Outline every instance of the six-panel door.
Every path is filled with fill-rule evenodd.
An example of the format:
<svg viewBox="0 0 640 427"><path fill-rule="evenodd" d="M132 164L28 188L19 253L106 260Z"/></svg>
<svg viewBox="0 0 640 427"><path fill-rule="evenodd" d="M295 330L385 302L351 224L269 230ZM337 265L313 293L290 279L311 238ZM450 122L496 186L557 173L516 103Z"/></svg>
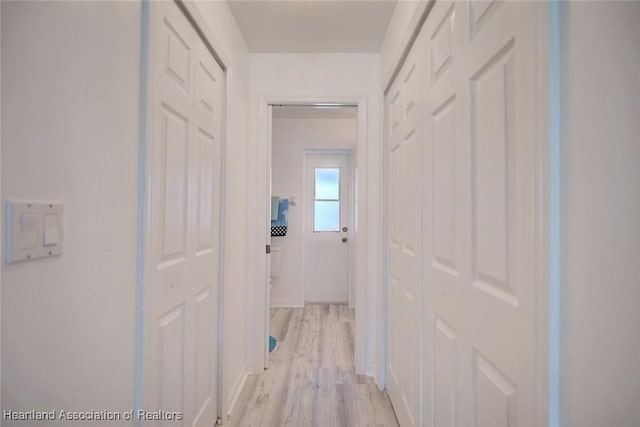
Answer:
<svg viewBox="0 0 640 427"><path fill-rule="evenodd" d="M413 49L407 58L395 82L387 95L387 138L385 146L386 158L386 191L387 231L386 235L387 257L387 388L397 416L402 426L420 426L420 386L422 291L421 281L422 273L422 209L421 186L422 127L420 121L420 106L422 60L419 49Z"/></svg>
<svg viewBox="0 0 640 427"><path fill-rule="evenodd" d="M150 105L152 127L149 146L150 202L150 248L146 298L145 409L181 412L183 420L151 421L147 425L212 426L217 417L217 344L220 240L222 122L224 106L224 78L222 70L187 19L174 2L157 2L152 5Z"/></svg>
<svg viewBox="0 0 640 427"><path fill-rule="evenodd" d="M536 394L541 382L536 377L539 337L544 335L535 316L539 283L536 247L543 241L535 220L539 206L537 173L541 167L536 149L539 97L536 93L538 13L541 6L534 2L436 2L427 19L403 67L387 94L387 224L388 364L387 385L402 427L420 424L435 427L464 426L495 427L540 425ZM418 269L412 269L412 247L422 248ZM420 115L415 126L407 109L415 102ZM422 236L414 246L406 245L407 232ZM420 89L404 90L416 74ZM415 150L411 148L412 127L419 128ZM413 356L422 345L421 365L413 365ZM421 405L412 406L412 395L422 393ZM405 160L408 151L420 161L419 166ZM417 393L412 378L421 378ZM419 196L414 196L414 185L420 186ZM418 305L412 300L414 294L422 299ZM419 290L412 289L418 275ZM420 215L419 225L412 215Z"/></svg>

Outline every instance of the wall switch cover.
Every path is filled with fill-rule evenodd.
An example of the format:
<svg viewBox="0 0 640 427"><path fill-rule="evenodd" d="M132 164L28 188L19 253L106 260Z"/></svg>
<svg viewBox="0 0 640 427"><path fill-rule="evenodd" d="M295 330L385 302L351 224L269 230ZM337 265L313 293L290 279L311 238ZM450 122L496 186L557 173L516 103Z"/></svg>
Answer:
<svg viewBox="0 0 640 427"><path fill-rule="evenodd" d="M7 263L11 263L61 255L63 251L62 227L63 223L63 205L59 202L24 201L8 200L6 208L6 234L5 257Z"/></svg>

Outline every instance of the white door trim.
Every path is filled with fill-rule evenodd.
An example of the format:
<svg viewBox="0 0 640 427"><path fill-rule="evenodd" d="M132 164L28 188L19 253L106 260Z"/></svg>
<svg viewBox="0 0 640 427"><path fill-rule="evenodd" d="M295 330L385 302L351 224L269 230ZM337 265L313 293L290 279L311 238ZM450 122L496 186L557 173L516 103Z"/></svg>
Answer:
<svg viewBox="0 0 640 427"><path fill-rule="evenodd" d="M136 349L134 373L134 407L136 411L145 408L146 394L144 381L145 376L146 326L145 302L149 291L147 287L151 269L151 261L148 255L151 251L150 218L151 159L149 149L153 123L151 118L154 95L153 90L153 65L155 57L155 50L152 45L154 31L152 17L156 6L153 1L143 0L141 4L141 58L140 81L140 121L138 183L138 224L136 298ZM225 52L204 19L194 0L174 0L220 66L224 73L224 92L223 97L224 107L222 123L222 142L221 199L219 256L218 335L218 368L217 401L218 419L228 410L224 393L224 294L226 263L224 250L226 241L225 232L227 219L225 213L228 187L227 182L227 130L229 126L229 82L234 70ZM136 420L135 425L140 426L142 421Z"/></svg>
<svg viewBox="0 0 640 427"><path fill-rule="evenodd" d="M388 70L381 70L384 76L381 89L385 96L405 61L419 33L422 26L436 1L437 0L422 0L417 6L413 16L397 49Z"/></svg>
<svg viewBox="0 0 640 427"><path fill-rule="evenodd" d="M264 248L268 242L264 231L270 225L267 210L260 207L267 207L268 187L262 184L270 177L268 160L270 156L271 144L269 130L268 110L270 105L284 104L291 105L307 105L319 103L327 103L358 106L358 137L355 153L354 164L357 169L357 177L359 202L362 206L358 213L362 217L366 215L366 193L361 190L367 188L368 153L367 104L369 99L365 96L346 96L342 95L321 97L303 96L288 96L273 95L257 97L256 166L256 204L259 213L252 218L253 224L249 224L253 229L254 242L250 242L250 247L258 248L254 254L249 283L253 283L253 289L249 292L251 300L249 324L253 333L249 350L254 372L259 372L264 369L265 312L265 293L268 288L268 279L265 272L267 259ZM355 367L358 374L366 374L366 309L367 293L365 277L366 267L367 230L363 229L353 233L353 253L355 262L353 266L356 274L355 289L355 316L354 357Z"/></svg>
<svg viewBox="0 0 640 427"><path fill-rule="evenodd" d="M266 113L267 125L267 148L266 152L267 156L266 162L267 166L267 178L266 182L267 188L266 198L267 202L264 208L270 205L270 198L273 194L272 187L272 167L268 167L272 164L272 144L273 110L272 105L268 105ZM266 281L265 294L265 300L264 307L271 307L271 296L270 292L271 288L271 270L270 257L265 256L264 271L264 276ZM269 365L269 340L265 339L263 347L264 357L264 369L267 369ZM264 309L264 330L263 337L269 336L269 328L270 310ZM264 230L266 242L271 248L271 239L270 226L267 226Z"/></svg>
<svg viewBox="0 0 640 427"><path fill-rule="evenodd" d="M2 329L1 320L1 315L0 318L0 384L2 377L2 372L1 368L2 364L2 350L1 341L2 343L1 334ZM2 151L2 137L1 126L2 128L1 119L1 114L0 115L0 154ZM1 292L2 286L1 273L0 275L0 308L1 306ZM3 258L2 247L0 244L0 260L4 259ZM0 227L0 242L4 234L2 231L2 227ZM0 100L2 91L1 86L1 69L0 72ZM2 406L2 397L0 392L0 409ZM1 45L1 23L0 25L0 47ZM1 190L0 192L0 200L3 200ZM1 22L1 6L0 8L0 24ZM2 422L0 419L0 427L2 426ZM0 180L0 189L2 188ZM0 166L1 164L1 157L0 159ZM1 170L0 172L0 178L1 176ZM1 112L1 107L0 111Z"/></svg>

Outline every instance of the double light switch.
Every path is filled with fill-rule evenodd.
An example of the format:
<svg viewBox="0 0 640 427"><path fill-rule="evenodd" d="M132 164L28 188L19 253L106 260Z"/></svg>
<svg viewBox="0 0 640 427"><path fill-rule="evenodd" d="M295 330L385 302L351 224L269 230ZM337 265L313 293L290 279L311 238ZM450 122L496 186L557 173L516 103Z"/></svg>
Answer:
<svg viewBox="0 0 640 427"><path fill-rule="evenodd" d="M53 256L62 254L62 235L63 205L58 202L7 201L7 230L6 261L9 263Z"/></svg>

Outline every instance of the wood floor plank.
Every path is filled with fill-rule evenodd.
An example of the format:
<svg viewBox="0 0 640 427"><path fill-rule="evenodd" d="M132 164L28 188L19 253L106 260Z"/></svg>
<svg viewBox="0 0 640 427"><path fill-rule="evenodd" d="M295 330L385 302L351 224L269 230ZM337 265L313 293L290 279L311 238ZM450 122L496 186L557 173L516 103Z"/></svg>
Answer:
<svg viewBox="0 0 640 427"><path fill-rule="evenodd" d="M340 321L347 322L352 322L353 320L353 314L354 310L350 308L347 304L337 305L338 311L338 317Z"/></svg>
<svg viewBox="0 0 640 427"><path fill-rule="evenodd" d="M294 311L289 309L277 308L272 313L270 320L270 334L276 338L276 340L280 341L284 340L288 332L289 326L291 325L291 321Z"/></svg>
<svg viewBox="0 0 640 427"><path fill-rule="evenodd" d="M328 367L319 368L318 377L317 392L315 397L312 425L316 426L336 427L335 398L335 378L333 369Z"/></svg>
<svg viewBox="0 0 640 427"><path fill-rule="evenodd" d="M398 422L390 400L388 394L384 391L379 390L375 385L369 385L369 398L373 405L375 415L374 419L376 420L374 425L379 427L394 426L399 426Z"/></svg>
<svg viewBox="0 0 640 427"><path fill-rule="evenodd" d="M355 374L353 351L354 339L353 334L354 310L342 304L310 304L302 308L273 308L270 314L270 332L279 342L270 356L270 367L261 373L250 376L242 391L233 414L225 420L224 425L228 427L387 427L397 427L398 423L386 392L379 390L371 378Z"/></svg>

